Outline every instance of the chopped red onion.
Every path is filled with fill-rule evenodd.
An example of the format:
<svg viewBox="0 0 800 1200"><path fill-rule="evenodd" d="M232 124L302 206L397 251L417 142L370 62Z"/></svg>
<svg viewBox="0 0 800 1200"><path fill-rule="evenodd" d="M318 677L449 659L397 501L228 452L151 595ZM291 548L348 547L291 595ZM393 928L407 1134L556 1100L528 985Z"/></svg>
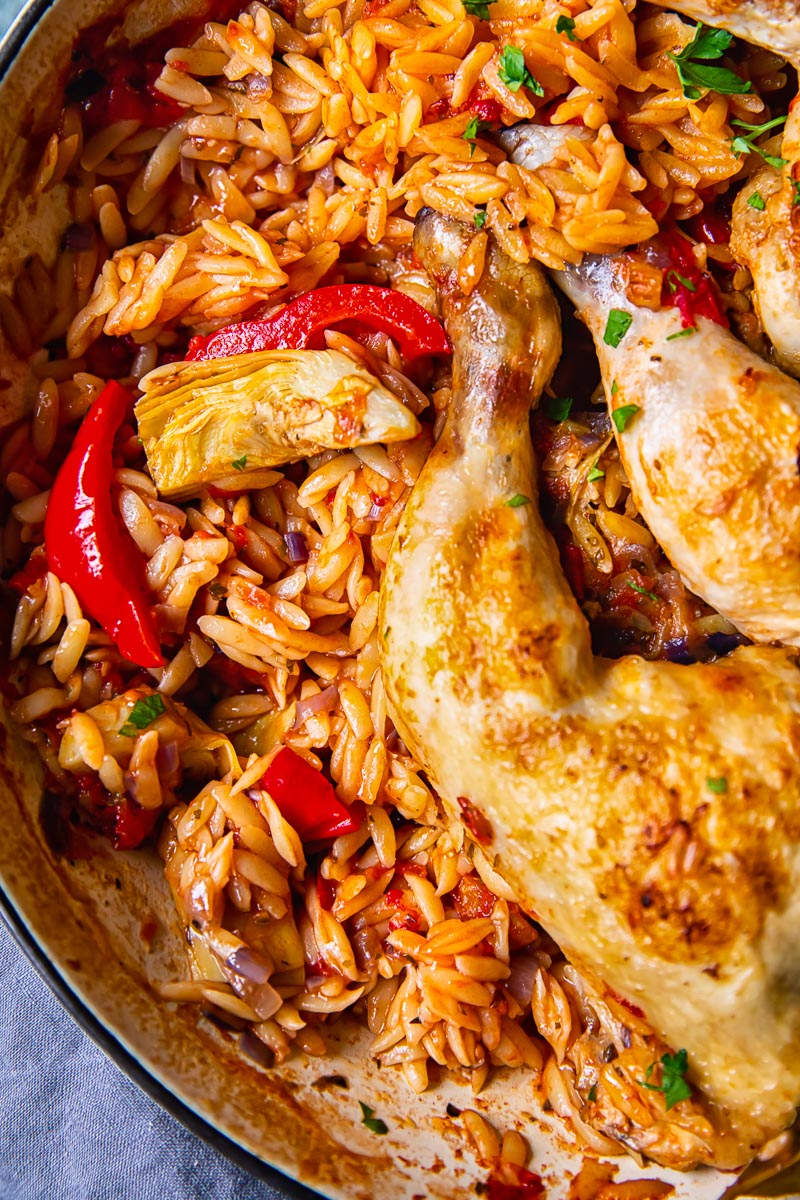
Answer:
<svg viewBox="0 0 800 1200"><path fill-rule="evenodd" d="M297 702L296 709L296 716L293 728L298 729L303 725L309 716L323 712L330 711L334 706L339 693L335 685L331 685L319 693Z"/></svg>
<svg viewBox="0 0 800 1200"><path fill-rule="evenodd" d="M72 224L66 230L63 237L64 248L76 252L90 250L94 244L95 236L93 227L88 224Z"/></svg>
<svg viewBox="0 0 800 1200"><path fill-rule="evenodd" d="M302 532L289 532L284 535L284 541L286 548L289 562L293 564L298 564L308 562L309 554L306 538Z"/></svg>
<svg viewBox="0 0 800 1200"><path fill-rule="evenodd" d="M239 946L226 960L226 964L232 972L258 985L265 983L269 980L273 970L272 964L247 946Z"/></svg>
<svg viewBox="0 0 800 1200"><path fill-rule="evenodd" d="M196 174L196 164L194 159L181 155L179 168L181 181L186 184L193 187L197 187Z"/></svg>
<svg viewBox="0 0 800 1200"><path fill-rule="evenodd" d="M367 515L367 520L379 520L383 514L385 506L373 503Z"/></svg>
<svg viewBox="0 0 800 1200"><path fill-rule="evenodd" d="M351 938L357 965L360 971L367 972L377 968L377 962L381 955L381 942L374 927L369 926L357 931Z"/></svg>
<svg viewBox="0 0 800 1200"><path fill-rule="evenodd" d="M172 784L177 781L180 771L180 758L177 744L174 740L159 745L156 759L159 777L162 781Z"/></svg>
<svg viewBox="0 0 800 1200"><path fill-rule="evenodd" d="M283 999L270 984L266 983L250 992L246 999L262 1021L268 1020L275 1015L283 1005Z"/></svg>
<svg viewBox="0 0 800 1200"><path fill-rule="evenodd" d="M244 1053L260 1065L270 1069L274 1064L274 1055L264 1043L249 1029L244 1029L239 1039L239 1046Z"/></svg>
<svg viewBox="0 0 800 1200"><path fill-rule="evenodd" d="M504 985L518 1003L524 1007L530 1005L536 976L541 967L540 959L531 956L517 955L512 959L511 972Z"/></svg>

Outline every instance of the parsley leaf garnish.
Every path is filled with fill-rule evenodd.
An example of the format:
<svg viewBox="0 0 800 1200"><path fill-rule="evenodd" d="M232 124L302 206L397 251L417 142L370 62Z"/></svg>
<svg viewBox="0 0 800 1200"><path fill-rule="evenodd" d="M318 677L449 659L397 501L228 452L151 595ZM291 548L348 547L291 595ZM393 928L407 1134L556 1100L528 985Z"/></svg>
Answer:
<svg viewBox="0 0 800 1200"><path fill-rule="evenodd" d="M246 468L247 462L247 456L243 454L239 459L233 460L231 464L234 469L238 471L242 471Z"/></svg>
<svg viewBox="0 0 800 1200"><path fill-rule="evenodd" d="M794 191L794 194L792 200L792 206L800 205L800 180L791 180L791 185Z"/></svg>
<svg viewBox="0 0 800 1200"><path fill-rule="evenodd" d="M767 206L760 192L756 191L747 198L747 204L754 209L763 212Z"/></svg>
<svg viewBox="0 0 800 1200"><path fill-rule="evenodd" d="M597 1094L597 1087L594 1083L587 1094L587 1100L590 1102L595 1102Z"/></svg>
<svg viewBox="0 0 800 1200"><path fill-rule="evenodd" d="M486 223L487 215L486 211L482 209L478 209L475 213L474 222L476 229L481 230Z"/></svg>
<svg viewBox="0 0 800 1200"><path fill-rule="evenodd" d="M388 1133L388 1127L382 1119L373 1117L374 1111L370 1106L359 1100L359 1104L362 1112L362 1124L373 1133L382 1135Z"/></svg>
<svg viewBox="0 0 800 1200"><path fill-rule="evenodd" d="M706 779L706 786L708 790L715 794L726 794L728 789L727 779L723 776L718 777L710 777Z"/></svg>
<svg viewBox="0 0 800 1200"><path fill-rule="evenodd" d="M617 380L613 380L611 385L610 392L612 396L616 395L619 389L619 386Z"/></svg>
<svg viewBox="0 0 800 1200"><path fill-rule="evenodd" d="M644 1081L640 1081L644 1087L654 1091L661 1091L664 1095L666 1103L666 1109L669 1110L681 1101L689 1098L692 1093L691 1087L685 1080L684 1076L688 1068L688 1058L686 1049L681 1049L674 1055L666 1053L661 1057L660 1062L662 1069L662 1083L657 1085ZM652 1063L645 1071L647 1081L659 1063Z"/></svg>
<svg viewBox="0 0 800 1200"><path fill-rule="evenodd" d="M582 39L575 34L575 19L564 15L560 15L557 20L556 25L556 32L560 34L566 34L567 38L573 42L580 42Z"/></svg>
<svg viewBox="0 0 800 1200"><path fill-rule="evenodd" d="M593 466L587 477L587 482L593 482L604 477L605 473L602 469L599 468L597 461L596 461Z"/></svg>
<svg viewBox="0 0 800 1200"><path fill-rule="evenodd" d="M547 397L545 404L545 410L548 417L555 422L561 422L565 420L569 417L574 401L572 397Z"/></svg>
<svg viewBox="0 0 800 1200"><path fill-rule="evenodd" d="M623 432L636 413L640 411L640 406L633 404L629 404L620 407L613 411L612 418L614 424L618 432Z"/></svg>
<svg viewBox="0 0 800 1200"><path fill-rule="evenodd" d="M752 84L742 79L732 71L725 68L705 65L708 61L721 58L733 41L732 35L724 30L707 28L700 22L696 27L692 41L677 54L670 53L668 57L675 63L685 99L696 100L700 98L701 90L712 90L724 95L749 93L752 89Z"/></svg>
<svg viewBox="0 0 800 1200"><path fill-rule="evenodd" d="M475 140L480 133L488 131L492 128L491 122L484 121L475 116L473 116L468 123L461 137L470 143L470 158L474 153L476 144Z"/></svg>
<svg viewBox="0 0 800 1200"><path fill-rule="evenodd" d="M498 76L502 83L512 92L517 92L523 86L527 87L533 94L540 97L544 97L544 90L539 82L534 78L525 64L523 52L517 46L505 45L500 55L498 67Z"/></svg>
<svg viewBox="0 0 800 1200"><path fill-rule="evenodd" d="M788 160L768 153L755 144L755 139L772 130L781 127L786 121L786 116L781 116L757 126L751 125L738 119L732 120L731 125L747 132L734 137L731 143L732 150L738 155L744 155L753 152L761 156L774 169L780 171L787 164Z"/></svg>
<svg viewBox="0 0 800 1200"><path fill-rule="evenodd" d="M467 14L473 15L482 20L490 20L489 5L488 0L462 0L463 6Z"/></svg>
<svg viewBox="0 0 800 1200"><path fill-rule="evenodd" d="M625 310L617 309L611 309L609 313L603 339L605 343L613 348L617 348L633 322L633 316Z"/></svg>
<svg viewBox="0 0 800 1200"><path fill-rule="evenodd" d="M633 581L627 580L624 585L633 590L639 594L647 597L655 602L659 602L659 596Z"/></svg>
<svg viewBox="0 0 800 1200"><path fill-rule="evenodd" d="M125 723L121 726L119 733L126 737L136 737L140 731L146 728L160 717L166 710L163 698L159 693L154 693L136 701Z"/></svg>
<svg viewBox="0 0 800 1200"><path fill-rule="evenodd" d="M666 341L671 341L688 336L698 331L696 326L689 326L666 337Z"/></svg>
<svg viewBox="0 0 800 1200"><path fill-rule="evenodd" d="M679 286L682 286L692 293L697 292L697 286L690 279L680 274L677 270L671 269L667 272L666 280L671 294L675 294Z"/></svg>
<svg viewBox="0 0 800 1200"><path fill-rule="evenodd" d="M519 493L513 496L506 502L506 506L513 508L516 508L527 505L531 503L531 498Z"/></svg>

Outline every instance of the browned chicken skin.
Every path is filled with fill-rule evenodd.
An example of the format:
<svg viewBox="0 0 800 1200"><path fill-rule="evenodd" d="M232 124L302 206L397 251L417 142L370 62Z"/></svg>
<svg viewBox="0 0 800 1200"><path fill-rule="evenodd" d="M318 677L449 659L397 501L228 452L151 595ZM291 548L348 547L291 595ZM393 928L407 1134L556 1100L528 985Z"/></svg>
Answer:
<svg viewBox="0 0 800 1200"><path fill-rule="evenodd" d="M742 1163L791 1120L800 1092L800 676L791 650L750 646L717 663L687 667L629 657L614 662L593 658L587 625L565 581L538 509L527 413L557 361L560 339L555 308L540 268L512 263L493 245L481 283L467 300L457 289L454 270L472 233L430 212L418 222L415 247L438 286L454 351L453 400L448 422L412 494L391 551L382 593L383 669L390 709L400 732L452 812L478 810L491 833L486 847L527 910L536 914L581 972L640 1007L665 1043L688 1050L691 1082L711 1100L715 1129L684 1101L668 1114L671 1124L628 1131L625 1143L671 1165Z"/></svg>

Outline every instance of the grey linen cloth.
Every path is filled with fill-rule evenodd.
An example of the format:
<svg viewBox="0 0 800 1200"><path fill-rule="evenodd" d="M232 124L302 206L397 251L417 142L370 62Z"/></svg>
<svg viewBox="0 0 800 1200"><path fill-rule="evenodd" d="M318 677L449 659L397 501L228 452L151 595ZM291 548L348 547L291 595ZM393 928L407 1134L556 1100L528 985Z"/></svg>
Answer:
<svg viewBox="0 0 800 1200"><path fill-rule="evenodd" d="M285 1193L253 1178L189 1132L128 1079L67 1014L16 945L5 923L0 919L0 1200L279 1200Z"/></svg>
<svg viewBox="0 0 800 1200"><path fill-rule="evenodd" d="M19 949L4 922L0 918L0 1200L281 1200L285 1192L255 1179L189 1132L137 1087L97 1047L64 1010ZM22 7L18 0L0 0L0 37Z"/></svg>

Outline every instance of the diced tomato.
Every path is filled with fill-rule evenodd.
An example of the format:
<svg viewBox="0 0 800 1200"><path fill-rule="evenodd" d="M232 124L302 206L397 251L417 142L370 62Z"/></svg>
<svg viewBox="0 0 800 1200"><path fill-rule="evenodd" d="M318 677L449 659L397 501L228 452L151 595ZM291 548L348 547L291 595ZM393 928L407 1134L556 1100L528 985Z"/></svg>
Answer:
<svg viewBox="0 0 800 1200"><path fill-rule="evenodd" d="M540 1176L521 1167L515 1167L513 1173L516 1177L517 1182L507 1182L505 1178L501 1179L493 1177L488 1180L486 1194L489 1200L539 1200L545 1195L544 1186Z"/></svg>
<svg viewBox="0 0 800 1200"><path fill-rule="evenodd" d="M31 555L25 565L9 579L9 586L20 595L25 594L31 585L37 581L44 578L47 573L47 560L45 555L41 553L36 553Z"/></svg>
<svg viewBox="0 0 800 1200"><path fill-rule="evenodd" d="M462 877L452 894L453 903L457 913L462 920L469 920L478 917L490 917L497 899L477 874L473 873Z"/></svg>
<svg viewBox="0 0 800 1200"><path fill-rule="evenodd" d="M332 910L335 899L335 886L332 880L325 879L319 872L317 875L317 892L320 905L324 910L328 911Z"/></svg>
<svg viewBox="0 0 800 1200"><path fill-rule="evenodd" d="M171 124L185 115L186 108L159 92L154 85L162 69L162 64L158 62L143 62L132 55L122 59L109 72L107 85L84 102L85 122L90 129L96 129L106 124L124 120L137 120L147 127L157 128Z"/></svg>
<svg viewBox="0 0 800 1200"><path fill-rule="evenodd" d="M487 844L492 841L493 833L489 820L466 797L458 797L457 801L461 809L463 821L476 841L482 844Z"/></svg>
<svg viewBox="0 0 800 1200"><path fill-rule="evenodd" d="M501 121L502 107L487 88L483 81L479 80L463 104L454 108L449 101L443 98L433 103L428 109L425 115L426 121L435 120L443 120L468 112L473 116L483 121L494 123Z"/></svg>

